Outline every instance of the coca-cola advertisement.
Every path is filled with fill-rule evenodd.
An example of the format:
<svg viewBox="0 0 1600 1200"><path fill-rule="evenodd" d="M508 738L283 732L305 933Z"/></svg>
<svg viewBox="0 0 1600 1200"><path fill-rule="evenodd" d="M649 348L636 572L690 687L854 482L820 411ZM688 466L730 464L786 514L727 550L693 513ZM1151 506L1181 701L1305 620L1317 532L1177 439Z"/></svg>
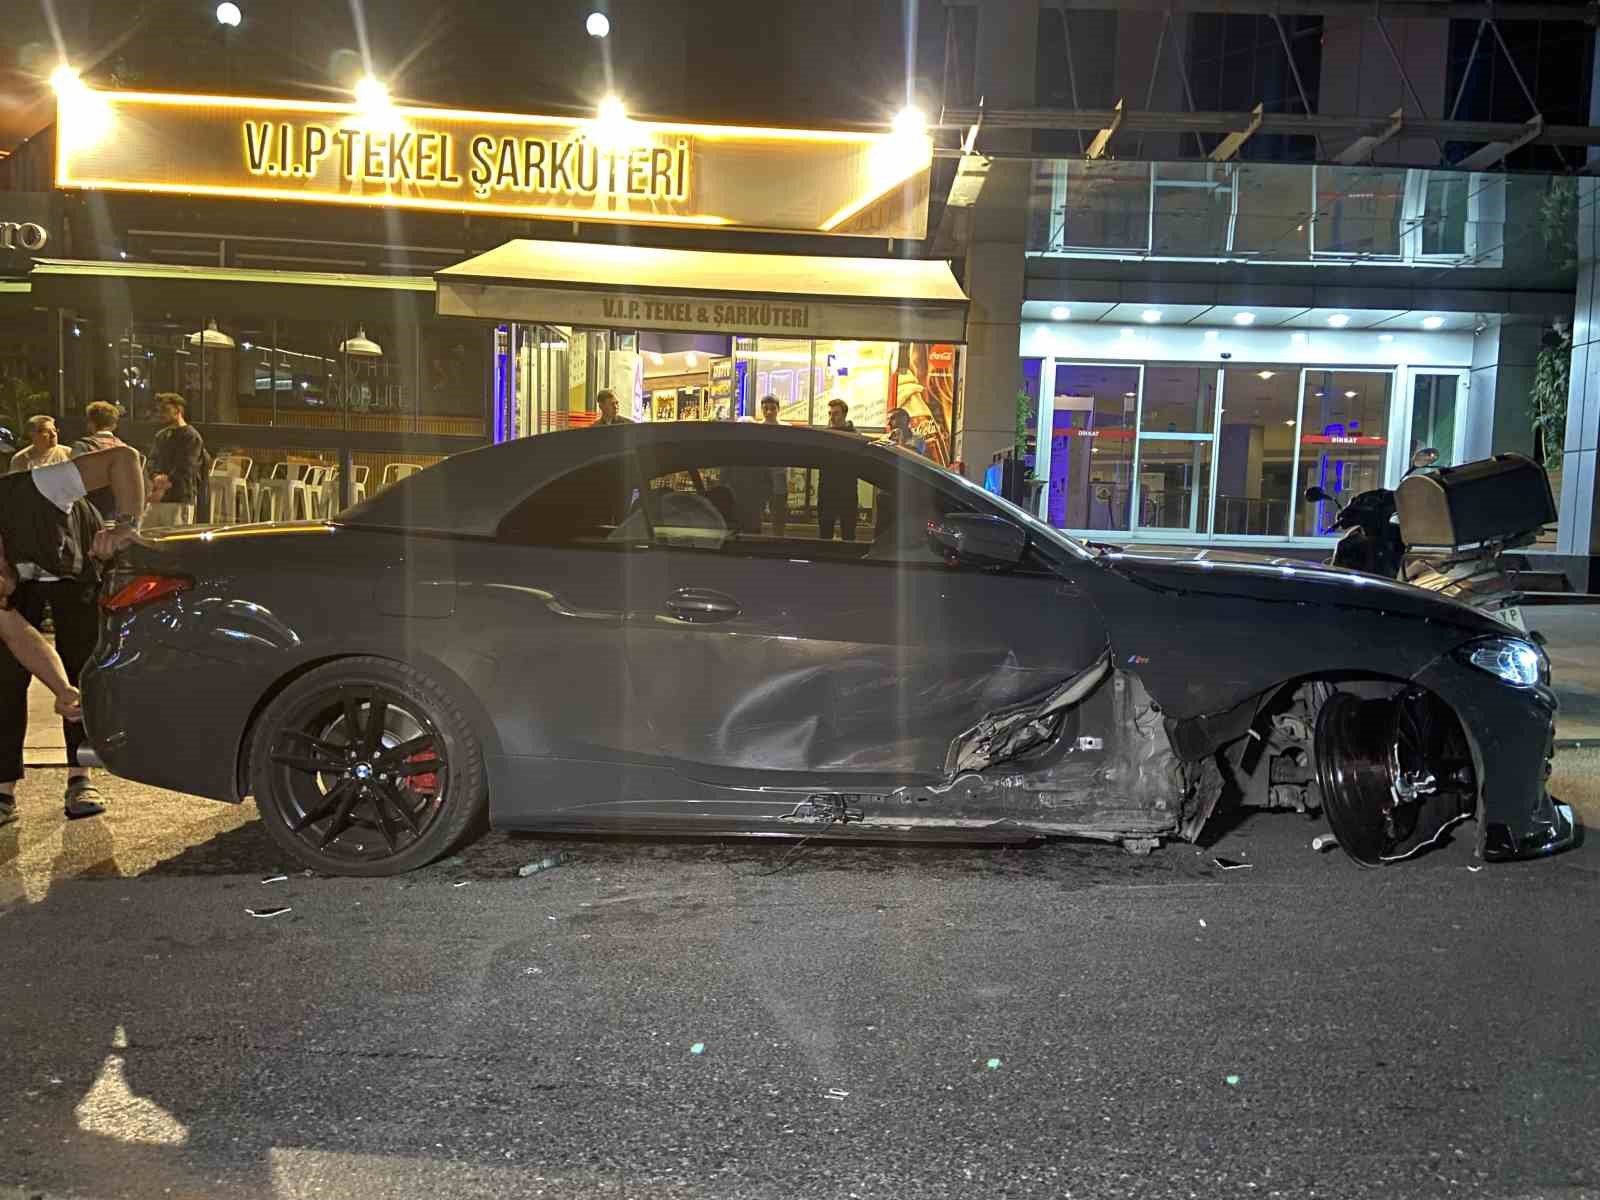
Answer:
<svg viewBox="0 0 1600 1200"><path fill-rule="evenodd" d="M943 466L951 464L956 397L956 348L953 344L900 343L898 361L889 399L891 439ZM910 420L902 425L892 414L897 410L904 410Z"/></svg>

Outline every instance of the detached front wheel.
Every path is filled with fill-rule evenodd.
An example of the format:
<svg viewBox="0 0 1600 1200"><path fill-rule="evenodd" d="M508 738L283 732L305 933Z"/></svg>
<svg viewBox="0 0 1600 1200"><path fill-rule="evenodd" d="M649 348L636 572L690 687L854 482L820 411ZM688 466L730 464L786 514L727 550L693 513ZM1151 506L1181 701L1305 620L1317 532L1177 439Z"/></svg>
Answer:
<svg viewBox="0 0 1600 1200"><path fill-rule="evenodd" d="M392 660L362 657L333 662L296 679L268 707L260 720L251 755L252 786L263 822L274 843L301 863L326 874L375 876L405 873L443 856L480 829L487 811L487 786L481 751L462 713L442 689L421 672Z"/></svg>

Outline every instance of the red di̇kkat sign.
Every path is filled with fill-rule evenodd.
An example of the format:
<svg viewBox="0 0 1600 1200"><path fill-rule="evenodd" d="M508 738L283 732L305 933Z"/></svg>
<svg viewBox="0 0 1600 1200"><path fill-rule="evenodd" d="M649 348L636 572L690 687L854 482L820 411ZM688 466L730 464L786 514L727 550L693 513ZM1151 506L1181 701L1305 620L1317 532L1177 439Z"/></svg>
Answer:
<svg viewBox="0 0 1600 1200"><path fill-rule="evenodd" d="M956 400L956 346L948 343L907 343L900 343L898 368L891 382L890 409L903 408L908 412L916 450L943 467L951 464Z"/></svg>

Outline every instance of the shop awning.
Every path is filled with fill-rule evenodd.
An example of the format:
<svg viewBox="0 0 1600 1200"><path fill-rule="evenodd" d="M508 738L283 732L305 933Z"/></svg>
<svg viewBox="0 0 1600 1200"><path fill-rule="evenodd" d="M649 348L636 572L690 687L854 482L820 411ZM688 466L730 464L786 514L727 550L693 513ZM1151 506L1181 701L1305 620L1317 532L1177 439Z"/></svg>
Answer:
<svg viewBox="0 0 1600 1200"><path fill-rule="evenodd" d="M965 342L967 298L944 261L719 252L517 239L436 274L438 312L443 315L609 328L686 331L746 335L939 342Z"/></svg>

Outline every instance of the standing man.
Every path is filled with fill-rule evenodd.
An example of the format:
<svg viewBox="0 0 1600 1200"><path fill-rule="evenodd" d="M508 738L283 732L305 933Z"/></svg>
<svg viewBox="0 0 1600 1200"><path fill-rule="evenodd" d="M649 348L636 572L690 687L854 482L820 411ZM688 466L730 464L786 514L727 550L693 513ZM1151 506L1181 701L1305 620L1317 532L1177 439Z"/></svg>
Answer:
<svg viewBox="0 0 1600 1200"><path fill-rule="evenodd" d="M842 541L854 541L858 514L857 482L853 471L824 468L819 470L818 493L819 532L822 540L832 540L834 527L838 524ZM828 402L828 429L837 431L855 433L855 427L848 417L848 404L836 396Z"/></svg>
<svg viewBox="0 0 1600 1200"><path fill-rule="evenodd" d="M121 414L116 405L103 401L96 401L86 405L85 412L88 434L72 444L70 453L73 458L95 451L125 445L115 432ZM89 495L87 500L105 517L110 517L116 510L115 498L109 488L102 488Z"/></svg>
<svg viewBox="0 0 1600 1200"><path fill-rule="evenodd" d="M123 445L0 479L0 641L9 653L0 655L0 826L15 819L15 785L22 776L22 746L25 734L28 676L37 676L56 695L56 708L65 721L69 759L75 764L82 731L75 670L69 672L61 657L36 628L46 602L56 603L57 640L81 666L93 649L96 635L91 584L80 582L93 571L89 557L107 558L137 537L137 514L144 505L144 489L137 452ZM85 769L71 770L64 802L68 818L90 816L102 811ZM82 502L89 491L110 487L118 509L110 528L102 525L94 508ZM65 594L88 586L88 598Z"/></svg>
<svg viewBox="0 0 1600 1200"><path fill-rule="evenodd" d="M620 415L616 395L610 388L600 390L597 394L596 399L600 412L600 417L596 424L604 426L633 423L631 419Z"/></svg>
<svg viewBox="0 0 1600 1200"><path fill-rule="evenodd" d="M788 512L788 471L786 467L771 468L771 481L767 504L771 517L775 536L785 536ZM780 402L776 396L770 394L763 397L760 402L761 424L771 426L779 425Z"/></svg>
<svg viewBox="0 0 1600 1200"><path fill-rule="evenodd" d="M54 418L45 414L29 417L26 427L30 445L14 454L10 461L9 472L22 472L66 461L71 456L67 448L60 445Z"/></svg>
<svg viewBox="0 0 1600 1200"><path fill-rule="evenodd" d="M145 528L173 527L194 524L198 492L207 485L204 473L204 445L200 435L186 420L186 400L180 394L164 393L156 396L163 428L156 435L149 458L150 486L150 505L145 520Z"/></svg>

